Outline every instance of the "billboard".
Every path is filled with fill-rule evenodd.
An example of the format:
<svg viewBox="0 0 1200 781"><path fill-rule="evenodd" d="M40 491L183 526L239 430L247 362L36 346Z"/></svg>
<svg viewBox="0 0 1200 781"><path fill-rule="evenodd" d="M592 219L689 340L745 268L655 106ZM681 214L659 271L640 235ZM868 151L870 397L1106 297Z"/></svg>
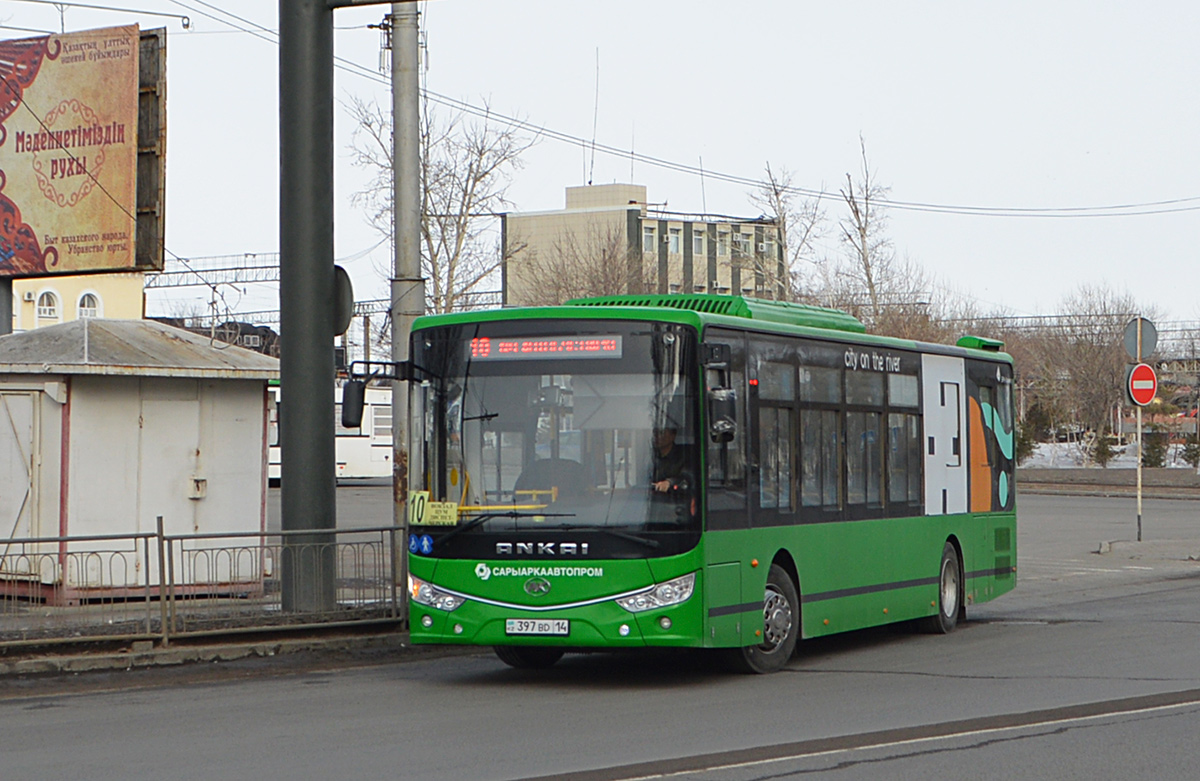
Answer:
<svg viewBox="0 0 1200 781"><path fill-rule="evenodd" d="M136 269L138 130L139 102L139 28L134 25L0 42L0 276L19 277Z"/></svg>

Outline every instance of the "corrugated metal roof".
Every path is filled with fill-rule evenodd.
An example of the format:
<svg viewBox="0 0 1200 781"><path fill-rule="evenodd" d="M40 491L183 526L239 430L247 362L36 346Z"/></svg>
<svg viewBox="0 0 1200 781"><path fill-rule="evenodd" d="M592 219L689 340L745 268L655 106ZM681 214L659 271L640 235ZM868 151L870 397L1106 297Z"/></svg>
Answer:
<svg viewBox="0 0 1200 781"><path fill-rule="evenodd" d="M191 377L225 377L235 379L276 379L280 373L278 359L236 346L215 342L185 330L152 321L85 318L72 322L0 337L0 374L80 374Z"/></svg>

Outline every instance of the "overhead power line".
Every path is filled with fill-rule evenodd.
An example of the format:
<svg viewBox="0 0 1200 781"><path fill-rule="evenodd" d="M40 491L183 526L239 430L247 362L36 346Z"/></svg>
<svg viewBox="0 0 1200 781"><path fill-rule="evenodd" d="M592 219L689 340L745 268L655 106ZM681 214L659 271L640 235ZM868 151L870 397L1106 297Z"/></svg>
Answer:
<svg viewBox="0 0 1200 781"><path fill-rule="evenodd" d="M876 202L895 210L964 216L1067 219L1145 216L1200 211L1200 195L1181 198L1091 206L1047 207L1001 207L952 204L880 198ZM720 172L615 147L497 112L492 109L423 89L422 93L426 100L475 116L497 121L548 139L666 170L753 188L761 185L761 179ZM204 0L191 0L203 8L178 0L171 0L174 4L191 12L273 44L278 44L278 32ZM335 68L385 86L391 82L373 69L342 57L335 57ZM840 194L819 188L793 186L785 189L791 193L812 198L841 198ZM49 0L24 0L28 2L49 2ZM218 16L202 9L209 9L224 16Z"/></svg>

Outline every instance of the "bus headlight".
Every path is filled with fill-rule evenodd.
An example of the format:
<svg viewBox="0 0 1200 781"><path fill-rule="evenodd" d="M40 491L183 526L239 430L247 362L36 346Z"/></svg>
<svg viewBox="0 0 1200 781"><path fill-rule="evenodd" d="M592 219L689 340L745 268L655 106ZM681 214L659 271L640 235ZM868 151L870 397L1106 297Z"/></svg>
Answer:
<svg viewBox="0 0 1200 781"><path fill-rule="evenodd" d="M465 600L464 598L444 591L433 585L410 575L409 580L409 591L413 602L440 610L450 612L458 608Z"/></svg>
<svg viewBox="0 0 1200 781"><path fill-rule="evenodd" d="M641 592L614 600L623 608L634 613L666 607L682 603L689 599L693 594L695 582L695 572L663 583L657 584Z"/></svg>

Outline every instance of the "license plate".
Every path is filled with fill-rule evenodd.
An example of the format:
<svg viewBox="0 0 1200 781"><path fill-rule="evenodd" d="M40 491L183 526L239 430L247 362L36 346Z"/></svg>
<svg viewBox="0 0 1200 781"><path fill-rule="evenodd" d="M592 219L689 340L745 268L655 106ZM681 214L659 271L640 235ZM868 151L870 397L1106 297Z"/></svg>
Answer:
<svg viewBox="0 0 1200 781"><path fill-rule="evenodd" d="M506 620L505 635L532 635L565 636L569 635L569 620L563 619L517 619L511 618Z"/></svg>

